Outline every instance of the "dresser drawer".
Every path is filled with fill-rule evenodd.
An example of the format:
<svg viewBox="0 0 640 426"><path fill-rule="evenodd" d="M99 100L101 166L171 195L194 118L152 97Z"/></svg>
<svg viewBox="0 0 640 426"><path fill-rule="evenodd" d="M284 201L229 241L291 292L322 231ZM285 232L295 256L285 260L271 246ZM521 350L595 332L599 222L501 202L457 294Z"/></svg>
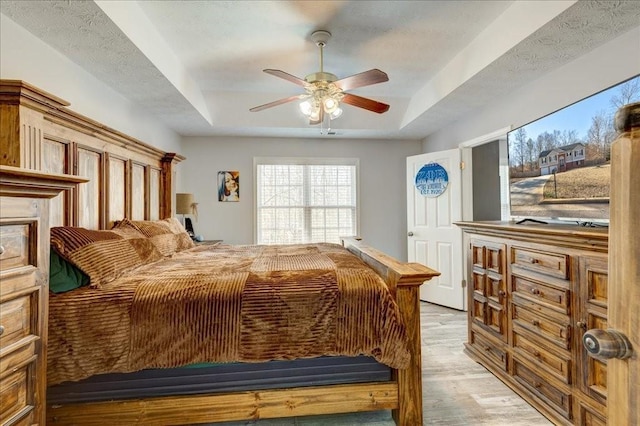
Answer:
<svg viewBox="0 0 640 426"><path fill-rule="evenodd" d="M35 360L36 356L36 342L39 338L36 336L31 336L31 338L27 339L24 344L17 347L11 348L13 350L9 351L4 348L0 349L0 377L3 377L13 370L17 369Z"/></svg>
<svg viewBox="0 0 640 426"><path fill-rule="evenodd" d="M32 288L36 286L36 277L39 271L33 266L24 266L1 274L0 283L0 303L10 297L12 293L20 292L29 288Z"/></svg>
<svg viewBox="0 0 640 426"><path fill-rule="evenodd" d="M603 407L600 411L602 412L597 411L580 401L579 406L579 413L578 426L607 426L606 415L606 408Z"/></svg>
<svg viewBox="0 0 640 426"><path fill-rule="evenodd" d="M3 422L8 420L19 413L34 409L30 406L33 390L28 388L30 380L28 380L29 368L29 364L0 380L0 418Z"/></svg>
<svg viewBox="0 0 640 426"><path fill-rule="evenodd" d="M507 354L503 347L503 344L485 336L482 334L472 330L471 337L471 343L480 355L492 362L497 367L505 371L507 370Z"/></svg>
<svg viewBox="0 0 640 426"><path fill-rule="evenodd" d="M13 423L11 423L11 426L31 426L38 425L39 423L35 421L34 411L32 407L25 407L24 411L28 412L27 413L25 417L24 412L21 416L20 414L20 419Z"/></svg>
<svg viewBox="0 0 640 426"><path fill-rule="evenodd" d="M15 342L33 333L31 326L31 295L28 294L17 298L12 299L0 304L0 324L2 332L0 335L0 348L5 348Z"/></svg>
<svg viewBox="0 0 640 426"><path fill-rule="evenodd" d="M7 224L0 227L0 256L0 271L5 271L14 268L28 265L34 263L30 257L29 242L30 224Z"/></svg>
<svg viewBox="0 0 640 426"><path fill-rule="evenodd" d="M513 332L513 345L515 349L515 356L520 359L524 359L529 361L529 363L548 372L561 381L567 384L572 384L571 373L571 364L570 355L562 356L546 349L547 344L542 342L532 334L526 332L520 328L516 327Z"/></svg>
<svg viewBox="0 0 640 426"><path fill-rule="evenodd" d="M513 274L511 282L511 289L513 296L523 298L524 303L529 302L530 308L535 309L535 304L541 304L550 309L566 315L570 314L570 290L557 288L535 281L524 278Z"/></svg>
<svg viewBox="0 0 640 426"><path fill-rule="evenodd" d="M530 331L539 336L543 337L564 349L570 349L570 325L567 323L559 323L520 306L514 303L512 306L512 311L514 330L517 325Z"/></svg>
<svg viewBox="0 0 640 426"><path fill-rule="evenodd" d="M514 376L517 381L528 389L532 393L541 399L567 419L571 418L572 402L572 396L570 392L563 390L560 386L542 378L516 359L514 359Z"/></svg>
<svg viewBox="0 0 640 426"><path fill-rule="evenodd" d="M569 278L569 256L563 254L539 251L526 248L515 247L511 247L511 263L526 270L533 271L565 280Z"/></svg>

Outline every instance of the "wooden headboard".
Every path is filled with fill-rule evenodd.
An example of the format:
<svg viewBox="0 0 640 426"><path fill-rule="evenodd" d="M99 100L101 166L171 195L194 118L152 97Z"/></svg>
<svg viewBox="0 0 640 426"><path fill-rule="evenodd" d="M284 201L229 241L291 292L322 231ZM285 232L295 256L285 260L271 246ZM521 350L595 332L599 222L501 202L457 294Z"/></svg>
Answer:
<svg viewBox="0 0 640 426"><path fill-rule="evenodd" d="M51 201L51 226L77 226L93 229L109 229L114 221L127 217L136 220L151 220L169 217L173 214L174 174L174 165L186 158L177 154L165 152L68 109L68 102L20 80L0 80L0 164L52 173L70 174L88 178L89 182L81 184L77 190L67 190Z"/></svg>

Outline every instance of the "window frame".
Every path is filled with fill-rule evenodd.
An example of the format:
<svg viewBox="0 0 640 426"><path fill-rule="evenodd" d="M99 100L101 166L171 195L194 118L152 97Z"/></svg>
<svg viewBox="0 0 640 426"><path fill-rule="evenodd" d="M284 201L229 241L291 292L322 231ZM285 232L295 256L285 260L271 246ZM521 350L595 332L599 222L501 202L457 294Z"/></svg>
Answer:
<svg viewBox="0 0 640 426"><path fill-rule="evenodd" d="M355 166L355 188L356 192L355 203L355 235L360 235L360 162L359 158L349 157L254 157L253 162L253 170L254 174L253 185L254 189L253 198L253 240L254 244L258 244L258 197L259 185L258 181L259 177L258 170L258 165L313 165L336 166Z"/></svg>

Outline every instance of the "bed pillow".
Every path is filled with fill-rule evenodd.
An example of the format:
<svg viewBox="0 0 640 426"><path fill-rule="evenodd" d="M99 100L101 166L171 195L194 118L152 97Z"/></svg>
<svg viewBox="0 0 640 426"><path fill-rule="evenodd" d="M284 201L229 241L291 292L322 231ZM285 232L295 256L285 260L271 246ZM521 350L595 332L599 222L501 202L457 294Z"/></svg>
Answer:
<svg viewBox="0 0 640 426"><path fill-rule="evenodd" d="M53 227L51 231L51 244L60 256L78 268L89 277L91 287L98 287L114 280L129 271L146 264L154 262L163 258L162 254L156 248L143 234L134 229L101 230L99 231L73 227Z"/></svg>
<svg viewBox="0 0 640 426"><path fill-rule="evenodd" d="M89 284L89 277L72 264L63 258L53 249L50 250L49 289L55 293L61 293L76 289Z"/></svg>
<svg viewBox="0 0 640 426"><path fill-rule="evenodd" d="M151 221L134 221L127 219L122 220L115 225L113 229L133 229L137 230L147 237L152 244L165 256L170 256L175 253L195 246L194 242L180 222L175 217L166 219Z"/></svg>

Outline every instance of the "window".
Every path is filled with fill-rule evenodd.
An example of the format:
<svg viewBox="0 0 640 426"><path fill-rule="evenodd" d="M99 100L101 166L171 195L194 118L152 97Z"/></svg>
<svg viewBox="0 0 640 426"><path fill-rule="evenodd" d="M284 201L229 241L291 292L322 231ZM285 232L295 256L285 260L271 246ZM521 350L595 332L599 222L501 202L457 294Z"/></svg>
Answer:
<svg viewBox="0 0 640 426"><path fill-rule="evenodd" d="M341 236L357 235L357 159L288 159L256 159L256 210L257 214L256 237L257 244L272 244L326 242L338 243Z"/></svg>

